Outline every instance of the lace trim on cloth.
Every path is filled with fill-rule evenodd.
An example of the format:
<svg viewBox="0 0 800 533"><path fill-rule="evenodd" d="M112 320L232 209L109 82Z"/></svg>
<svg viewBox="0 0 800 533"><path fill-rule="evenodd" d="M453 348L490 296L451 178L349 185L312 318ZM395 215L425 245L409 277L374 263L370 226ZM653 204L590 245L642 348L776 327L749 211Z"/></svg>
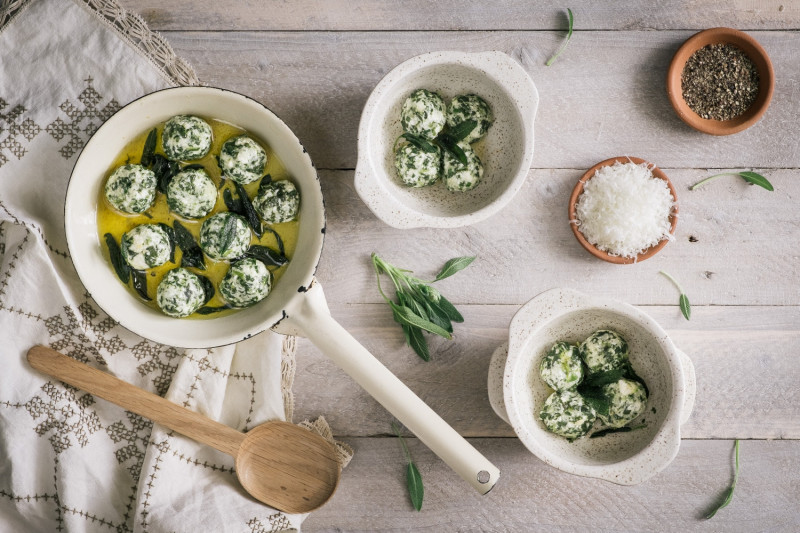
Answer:
<svg viewBox="0 0 800 533"><path fill-rule="evenodd" d="M145 21L137 14L129 12L123 8L114 0L74 0L85 6L107 26L111 28L127 43L149 60L163 76L174 84L193 86L200 85L200 81L191 65L176 54L163 36L149 29ZM0 32L24 7L29 4L31 0L4 0L0 6Z"/></svg>

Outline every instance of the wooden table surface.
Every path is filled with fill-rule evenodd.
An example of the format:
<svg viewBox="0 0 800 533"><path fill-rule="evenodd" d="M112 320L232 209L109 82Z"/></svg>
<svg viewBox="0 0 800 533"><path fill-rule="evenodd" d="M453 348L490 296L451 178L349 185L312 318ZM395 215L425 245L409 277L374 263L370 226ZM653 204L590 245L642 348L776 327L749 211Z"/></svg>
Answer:
<svg viewBox="0 0 800 533"><path fill-rule="evenodd" d="M124 5L139 14L194 66L204 84L232 89L257 98L284 119L306 146L319 170L327 206L328 231L318 274L335 318L503 471L496 490L482 498L413 437L408 442L426 485L423 512L414 512L406 495L403 454L390 429L391 416L308 342L300 340L295 383L295 419L325 415L339 438L352 445L356 453L333 500L308 518L304 531L428 530L432 531L800 531L800 222L800 55L800 4L786 0L594 2L500 2L336 0L287 2L123 0ZM643 307L693 360L697 373L697 401L676 460L660 474L636 487L623 487L561 473L532 456L488 405L486 380L490 354L507 338L509 321L519 307L538 293L554 287L568 287ZM528 71L540 93L533 164L523 189L501 213L473 226L450 230L390 228L373 215L354 192L358 118L373 87L395 65L418 54L439 50L504 50ZM582 173L596 162L617 155L636 155L662 167L678 189L680 219L674 241L651 260L632 266L607 265L586 253L572 236L565 214L569 192ZM667 100L664 79L669 60L682 42L699 29L724 25L747 31L767 49L778 77L772 104L761 122L746 131L729 137L712 137L693 131L676 117ZM368 255L374 251L393 263L429 277L450 257L477 254L475 264L439 286L466 316L453 341L432 340L432 360L424 363L408 347L377 290ZM756 170L776 186L773 193L727 176L693 192L687 186L721 170ZM710 521L701 518L730 485L734 439L741 439L741 473L732 504ZM677 306L678 292L658 271L664 269L680 281L694 305L691 321L684 320ZM567 6L575 12L575 35L554 66L543 65L565 37Z"/></svg>

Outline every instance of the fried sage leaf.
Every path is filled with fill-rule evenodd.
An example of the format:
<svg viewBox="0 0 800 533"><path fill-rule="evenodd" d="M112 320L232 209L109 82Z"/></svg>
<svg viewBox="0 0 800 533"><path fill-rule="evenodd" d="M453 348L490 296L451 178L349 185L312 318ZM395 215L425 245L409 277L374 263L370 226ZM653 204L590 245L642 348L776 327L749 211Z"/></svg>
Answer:
<svg viewBox="0 0 800 533"><path fill-rule="evenodd" d="M201 270L205 270L205 263L203 253L196 241L194 237L179 221L175 220L173 224L174 233L177 246L182 249L181 267L193 267Z"/></svg>
<svg viewBox="0 0 800 533"><path fill-rule="evenodd" d="M119 279L125 284L129 284L131 269L122 256L121 249L114 236L110 233L106 233L104 236L109 253L112 265Z"/></svg>

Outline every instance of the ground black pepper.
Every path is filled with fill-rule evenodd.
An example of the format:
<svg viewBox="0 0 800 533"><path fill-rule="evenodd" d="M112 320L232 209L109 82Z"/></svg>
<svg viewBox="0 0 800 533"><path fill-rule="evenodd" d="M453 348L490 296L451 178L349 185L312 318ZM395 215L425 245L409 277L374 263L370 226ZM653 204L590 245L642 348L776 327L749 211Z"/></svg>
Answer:
<svg viewBox="0 0 800 533"><path fill-rule="evenodd" d="M757 97L759 85L758 71L750 58L739 48L729 44L711 44L698 50L686 61L681 78L683 99L691 109L703 118L717 120L729 120L742 114L750 107Z"/></svg>

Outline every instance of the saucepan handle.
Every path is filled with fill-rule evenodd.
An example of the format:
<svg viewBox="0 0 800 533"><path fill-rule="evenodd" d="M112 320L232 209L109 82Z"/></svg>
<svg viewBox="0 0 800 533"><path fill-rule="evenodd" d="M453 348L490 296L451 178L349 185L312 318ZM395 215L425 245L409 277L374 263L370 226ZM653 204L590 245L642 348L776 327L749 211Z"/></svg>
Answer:
<svg viewBox="0 0 800 533"><path fill-rule="evenodd" d="M450 426L331 317L320 285L316 283L287 310L286 324L281 323L279 330L285 330L285 326L294 326L349 375L447 464L482 494L488 493L499 479L499 470Z"/></svg>

